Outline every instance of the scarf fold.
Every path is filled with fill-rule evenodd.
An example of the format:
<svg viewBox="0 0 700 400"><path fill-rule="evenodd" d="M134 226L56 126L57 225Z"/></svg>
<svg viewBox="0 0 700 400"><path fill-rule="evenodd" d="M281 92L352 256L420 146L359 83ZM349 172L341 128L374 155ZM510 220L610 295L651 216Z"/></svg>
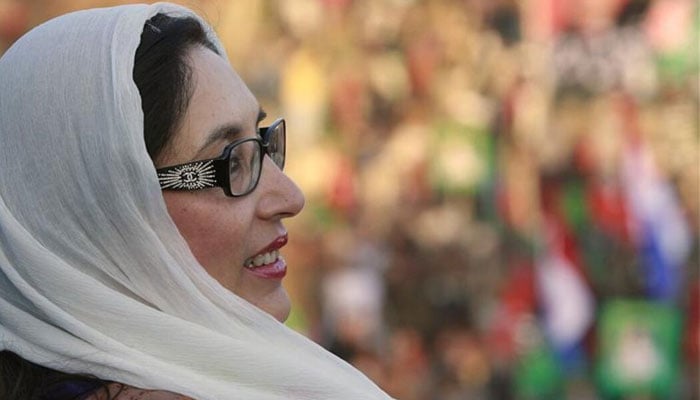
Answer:
<svg viewBox="0 0 700 400"><path fill-rule="evenodd" d="M0 350L10 350L37 364L72 373L84 373L146 389L169 390L201 400L248 399L383 399L390 398L356 369L221 286L197 262L167 212L153 165L145 149L140 95L132 77L135 53L145 21L157 13L192 16L201 22L222 54L226 54L211 28L188 9L166 3L85 10L67 14L40 25L18 40L0 59Z"/></svg>

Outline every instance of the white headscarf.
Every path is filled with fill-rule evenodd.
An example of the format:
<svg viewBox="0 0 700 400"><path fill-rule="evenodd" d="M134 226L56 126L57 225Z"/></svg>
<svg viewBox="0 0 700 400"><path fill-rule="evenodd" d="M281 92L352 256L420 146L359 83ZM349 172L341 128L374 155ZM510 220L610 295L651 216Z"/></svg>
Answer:
<svg viewBox="0 0 700 400"><path fill-rule="evenodd" d="M12 351L33 362L62 371L85 373L143 388L169 390L203 400L258 399L382 399L389 398L357 370L222 287L198 264L167 212L153 165L145 149L140 95L132 78L135 53L145 21L158 12L198 17L183 7L163 3L154 5L133 5L81 11L59 17L39 26L17 41L0 60L0 348ZM223 50L208 26L202 22L223 54Z"/></svg>

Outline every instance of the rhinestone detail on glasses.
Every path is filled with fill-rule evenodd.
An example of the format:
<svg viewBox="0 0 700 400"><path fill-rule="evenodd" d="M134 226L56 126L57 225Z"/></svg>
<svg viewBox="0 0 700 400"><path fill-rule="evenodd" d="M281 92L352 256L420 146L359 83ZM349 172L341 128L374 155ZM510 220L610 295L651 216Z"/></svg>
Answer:
<svg viewBox="0 0 700 400"><path fill-rule="evenodd" d="M177 167L165 173L158 173L158 178L163 189L175 189L196 190L215 186L215 170L213 165L213 161L209 161L186 165L181 167Z"/></svg>

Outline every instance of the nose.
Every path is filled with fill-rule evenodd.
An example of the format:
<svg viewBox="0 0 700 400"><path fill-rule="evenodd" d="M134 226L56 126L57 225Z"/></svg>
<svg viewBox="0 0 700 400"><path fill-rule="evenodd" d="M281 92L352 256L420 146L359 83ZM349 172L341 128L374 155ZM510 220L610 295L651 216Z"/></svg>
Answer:
<svg viewBox="0 0 700 400"><path fill-rule="evenodd" d="M305 198L299 187L281 170L277 166L268 156L264 156L263 165L260 179L257 190L259 197L257 207L257 211L259 216L264 219L279 219L291 217L296 215L303 209L305 202Z"/></svg>

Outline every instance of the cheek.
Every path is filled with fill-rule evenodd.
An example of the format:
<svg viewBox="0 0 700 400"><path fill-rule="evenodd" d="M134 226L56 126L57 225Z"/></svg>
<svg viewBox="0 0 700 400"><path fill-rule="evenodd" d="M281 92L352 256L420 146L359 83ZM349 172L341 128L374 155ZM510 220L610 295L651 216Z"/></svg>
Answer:
<svg viewBox="0 0 700 400"><path fill-rule="evenodd" d="M232 213L230 203L224 208L222 203L205 201L195 202L190 200L191 193L182 193L172 192L164 195L169 214L188 244L193 254L208 273L229 289L233 289L236 284L236 278L241 271L244 259L245 242L243 232L246 232L244 221L240 219L241 213Z"/></svg>

